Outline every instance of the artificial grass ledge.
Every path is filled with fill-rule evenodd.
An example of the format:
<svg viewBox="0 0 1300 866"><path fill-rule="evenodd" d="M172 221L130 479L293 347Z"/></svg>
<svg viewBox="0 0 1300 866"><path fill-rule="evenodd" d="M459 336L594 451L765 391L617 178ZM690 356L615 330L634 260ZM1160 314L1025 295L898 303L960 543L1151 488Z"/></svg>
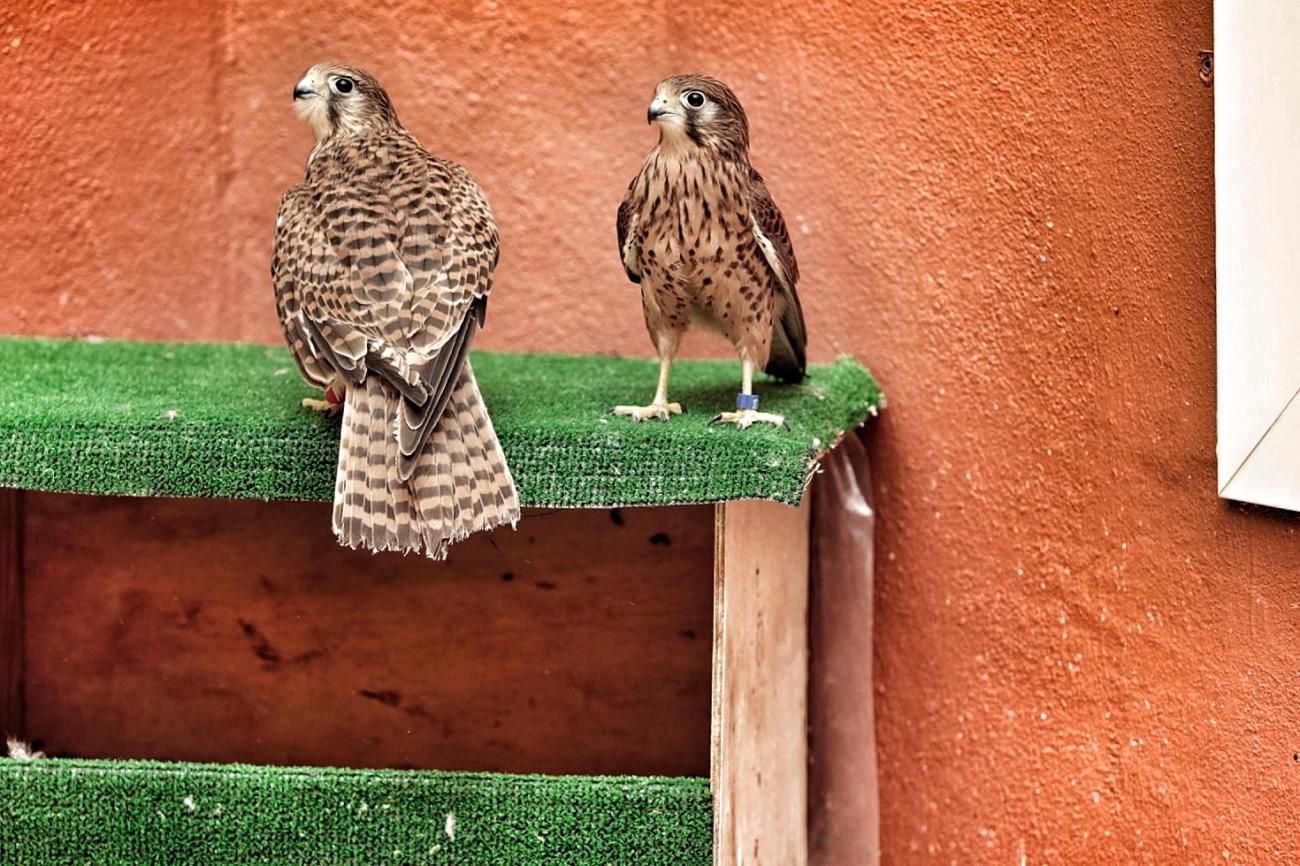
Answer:
<svg viewBox="0 0 1300 866"><path fill-rule="evenodd" d="M302 382L285 347L235 344L55 340L9 336L0 345L0 486L75 493L326 500L332 498L340 423L299 406L303 396L318 396ZM655 361L597 356L519 355L475 352L471 360L525 506L604 507L767 499L797 505L819 456L883 405L880 391L870 374L850 358L812 367L803 385L755 384L764 410L786 415L791 430L758 425L745 431L707 424L716 413L734 407L740 369L736 361L681 361L674 365L671 394L688 412L667 422L640 422L607 414L614 404L648 402L658 374Z"/></svg>
<svg viewBox="0 0 1300 866"><path fill-rule="evenodd" d="M360 770L53 759L24 760L0 759L0 861L6 864L134 866L441 866L564 864L568 866L707 866L711 861L711 805L707 778L554 777L382 770Z"/></svg>

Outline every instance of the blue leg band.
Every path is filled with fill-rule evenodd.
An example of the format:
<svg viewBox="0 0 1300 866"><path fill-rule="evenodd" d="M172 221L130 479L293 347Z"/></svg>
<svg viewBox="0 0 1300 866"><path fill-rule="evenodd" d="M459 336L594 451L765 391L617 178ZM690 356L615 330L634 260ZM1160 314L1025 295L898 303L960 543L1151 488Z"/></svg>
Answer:
<svg viewBox="0 0 1300 866"><path fill-rule="evenodd" d="M738 410L757 410L759 405L759 399L757 395L740 393L737 397L736 406Z"/></svg>

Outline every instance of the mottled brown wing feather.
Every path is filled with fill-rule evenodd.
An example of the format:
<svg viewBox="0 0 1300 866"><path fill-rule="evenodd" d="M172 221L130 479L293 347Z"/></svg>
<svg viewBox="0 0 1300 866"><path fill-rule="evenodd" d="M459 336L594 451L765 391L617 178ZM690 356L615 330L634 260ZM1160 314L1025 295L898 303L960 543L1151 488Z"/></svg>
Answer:
<svg viewBox="0 0 1300 866"><path fill-rule="evenodd" d="M635 238L630 236L635 220L635 204L631 199L635 184L635 180L625 195L619 206L617 216L617 229L619 253L629 280L635 283L640 283L641 279L635 246ZM630 240L633 245L629 247Z"/></svg>
<svg viewBox="0 0 1300 866"><path fill-rule="evenodd" d="M309 380L323 386L336 374L355 385L370 371L388 381L404 396L399 436L405 477L446 404L482 310L467 320L471 308L484 305L499 254L499 241L493 217L476 183L461 166L433 158L408 137L383 142L383 154L357 153L351 161L341 161L351 172L339 182L292 188L282 201L273 267L282 324L301 369Z"/></svg>
<svg viewBox="0 0 1300 866"><path fill-rule="evenodd" d="M428 372L428 383L434 398L420 406L405 400L401 407L398 441L399 449L399 476L404 480L411 477L424 446L445 410L458 380L474 336L478 328L478 316L467 314L453 339L446 344L440 354L437 368Z"/></svg>
<svg viewBox="0 0 1300 866"><path fill-rule="evenodd" d="M760 174L751 168L750 207L760 245L784 302L782 315L774 324L772 350L765 371L789 382L802 381L806 371L806 332L804 319L796 288L799 275L797 261L784 219L769 193Z"/></svg>
<svg viewBox="0 0 1300 866"><path fill-rule="evenodd" d="M316 290L304 282L331 281L342 273L314 275L301 266L302 258L309 253L304 240L313 233L310 224L311 209L305 200L308 196L304 187L299 185L290 188L283 197L278 211L271 272L275 293L278 316L288 344L304 378L318 387L326 388L335 374L314 342L303 308L303 293Z"/></svg>

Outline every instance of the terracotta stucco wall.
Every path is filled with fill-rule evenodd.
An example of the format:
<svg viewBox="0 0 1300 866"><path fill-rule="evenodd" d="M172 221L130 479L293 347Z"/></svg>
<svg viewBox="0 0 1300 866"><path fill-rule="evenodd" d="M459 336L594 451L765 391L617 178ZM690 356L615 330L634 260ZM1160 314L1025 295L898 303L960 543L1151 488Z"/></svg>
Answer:
<svg viewBox="0 0 1300 866"><path fill-rule="evenodd" d="M387 81L401 115L432 149L470 164L492 198L506 241L485 347L647 353L635 290L624 281L613 248L612 211L652 137L642 117L654 81L671 71L708 70L732 82L752 115L755 159L794 228L814 357L852 352L877 371L893 401L872 434L879 505L877 686L885 863L1286 862L1299 856L1293 814L1300 783L1296 656L1300 545L1290 516L1236 511L1215 499L1212 93L1196 79L1196 51L1211 44L1209 2L984 2L892 0L859 4L490 3L438 4L257 3L240 0L213 5L46 3L0 13L0 146L7 207L1 211L0 318L7 332L277 341L266 272L277 194L300 173L310 136L289 111L289 90L305 66L327 56L365 64Z"/></svg>

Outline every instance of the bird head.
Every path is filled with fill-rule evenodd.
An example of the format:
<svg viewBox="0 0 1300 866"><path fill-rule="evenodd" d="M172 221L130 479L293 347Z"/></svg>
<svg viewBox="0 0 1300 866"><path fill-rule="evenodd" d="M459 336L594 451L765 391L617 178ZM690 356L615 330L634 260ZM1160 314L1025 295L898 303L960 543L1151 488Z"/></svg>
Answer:
<svg viewBox="0 0 1300 866"><path fill-rule="evenodd" d="M340 136L349 136L397 125L397 119L387 94L377 80L364 70L327 63L312 66L294 87L293 96L295 107L300 115L310 123L318 143Z"/></svg>
<svg viewBox="0 0 1300 866"><path fill-rule="evenodd" d="M749 132L746 114L735 94L721 81L702 75L678 75L666 79L659 84L647 113L648 122L659 126L661 144L671 146L693 146L735 155L745 155L749 145Z"/></svg>

